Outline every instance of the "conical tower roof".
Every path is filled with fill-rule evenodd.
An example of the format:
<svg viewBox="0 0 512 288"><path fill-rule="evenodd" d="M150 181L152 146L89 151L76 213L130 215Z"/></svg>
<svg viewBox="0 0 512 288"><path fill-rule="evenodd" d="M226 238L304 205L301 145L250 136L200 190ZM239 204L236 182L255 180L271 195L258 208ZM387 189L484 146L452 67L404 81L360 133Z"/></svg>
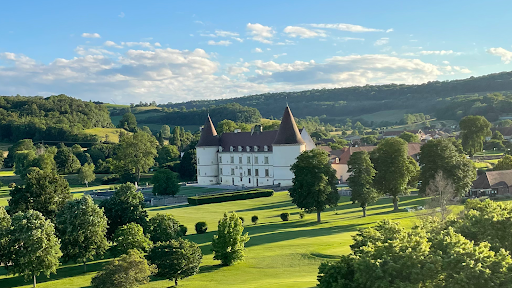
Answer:
<svg viewBox="0 0 512 288"><path fill-rule="evenodd" d="M208 114L208 118L207 118L202 130L201 129L201 134L200 139L196 147L207 146L218 146L219 144L219 139L217 135L217 133L209 115Z"/></svg>
<svg viewBox="0 0 512 288"><path fill-rule="evenodd" d="M289 107L287 106L285 109L281 122L278 132L275 139L273 143L274 145L287 144L303 144L306 142L302 138L300 134L296 124L293 116Z"/></svg>

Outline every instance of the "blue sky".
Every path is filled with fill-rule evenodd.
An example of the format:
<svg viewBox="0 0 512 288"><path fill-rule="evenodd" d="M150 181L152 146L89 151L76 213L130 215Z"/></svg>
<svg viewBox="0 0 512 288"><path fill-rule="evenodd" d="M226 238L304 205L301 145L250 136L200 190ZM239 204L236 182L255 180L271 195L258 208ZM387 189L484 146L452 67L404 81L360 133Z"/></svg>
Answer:
<svg viewBox="0 0 512 288"><path fill-rule="evenodd" d="M512 38L509 17L512 1L436 1L128 1L2 1L0 13L0 95L49 95L62 93L87 100L126 103L154 100L161 103L233 97L269 92L341 87L357 85L394 83L423 83L428 81L456 79L510 70L512 57Z"/></svg>

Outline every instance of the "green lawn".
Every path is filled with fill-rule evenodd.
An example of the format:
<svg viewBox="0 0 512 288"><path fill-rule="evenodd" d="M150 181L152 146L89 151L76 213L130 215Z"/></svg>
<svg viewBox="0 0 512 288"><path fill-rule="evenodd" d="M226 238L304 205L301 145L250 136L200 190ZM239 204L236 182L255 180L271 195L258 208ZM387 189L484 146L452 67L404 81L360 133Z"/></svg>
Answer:
<svg viewBox="0 0 512 288"><path fill-rule="evenodd" d="M207 193L219 191L223 190L224 189L214 188L213 188L193 187L181 187L179 192L178 195L182 195L190 197L190 196L194 196Z"/></svg>
<svg viewBox="0 0 512 288"><path fill-rule="evenodd" d="M474 153L476 154L473 156L490 156L488 155L496 156L503 155L504 153L504 151L499 151L499 150L497 151L490 150L486 151Z"/></svg>
<svg viewBox="0 0 512 288"><path fill-rule="evenodd" d="M163 207L155 207L147 209L151 217L159 213L170 213L189 228L189 234L186 238L199 244L204 254L200 274L181 281L179 287L315 287L318 265L323 261L334 259L350 251L351 237L359 228L367 227L383 219L397 219L403 224L410 227L416 219L415 214L411 212L392 212L391 198L382 199L368 208L368 218L361 217L361 209L350 201L348 197L342 197L336 210L332 209L322 213L323 222L319 225L315 221L315 215L307 214L305 219L300 220L298 214L299 210L292 204L287 192L278 192L274 196L256 199L195 206ZM215 232L217 224L223 213L235 211L245 219L246 230L251 238L247 245L246 261L230 267L220 267L218 261L213 261L210 242ZM88 273L82 273L82 268L76 265L66 265L59 268L56 275L52 275L49 281L42 275L37 280L48 282L42 283L37 287L89 287L91 277L98 271L105 262L96 262L88 268ZM5 270L0 269L0 287L31 287L30 282L24 282L21 277L5 276ZM423 200L413 196L401 197L400 207L410 207L424 204ZM199 221L206 221L209 227L208 232L202 235L195 235L194 224ZM150 283L141 287L169 287L173 283L162 279L153 279ZM291 212L291 221L284 222L278 217L281 212ZM261 221L256 225L250 224L250 217L256 214Z"/></svg>
<svg viewBox="0 0 512 288"><path fill-rule="evenodd" d="M103 141L107 140L106 138L108 136L108 141L113 142L119 142L119 132L122 131L126 132L125 130L117 128L91 128L93 129L88 129L84 130L85 133L92 134L96 135Z"/></svg>

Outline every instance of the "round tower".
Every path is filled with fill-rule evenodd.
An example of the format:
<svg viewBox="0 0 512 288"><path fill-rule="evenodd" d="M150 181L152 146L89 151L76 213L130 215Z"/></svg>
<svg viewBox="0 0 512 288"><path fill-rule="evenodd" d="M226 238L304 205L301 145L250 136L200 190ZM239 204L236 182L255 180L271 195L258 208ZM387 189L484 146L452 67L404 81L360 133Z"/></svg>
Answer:
<svg viewBox="0 0 512 288"><path fill-rule="evenodd" d="M197 176L198 184L203 185L213 185L219 183L219 170L217 153L219 148L219 138L209 115L201 131L200 140L196 146L197 168Z"/></svg>
<svg viewBox="0 0 512 288"><path fill-rule="evenodd" d="M294 118L288 105L285 109L277 135L272 145L273 147L274 183L283 186L291 186L294 175L290 170L291 166L295 163L296 159L302 152L306 150L306 142L303 140L295 122Z"/></svg>

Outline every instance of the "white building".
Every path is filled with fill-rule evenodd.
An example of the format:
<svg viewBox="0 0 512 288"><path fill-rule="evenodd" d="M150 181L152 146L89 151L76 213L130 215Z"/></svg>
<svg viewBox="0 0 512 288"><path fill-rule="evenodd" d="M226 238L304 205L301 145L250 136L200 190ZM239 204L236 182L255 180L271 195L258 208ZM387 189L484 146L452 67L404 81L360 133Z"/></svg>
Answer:
<svg viewBox="0 0 512 288"><path fill-rule="evenodd" d="M289 169L296 159L303 151L315 148L315 144L305 129L298 129L290 109L286 106L282 119L279 130L263 131L260 125L256 125L251 132L241 132L225 133L219 136L209 116L202 130L200 139L196 147L197 157L197 177L199 185L213 185L218 184L251 187L271 185L292 186L293 173Z"/></svg>

